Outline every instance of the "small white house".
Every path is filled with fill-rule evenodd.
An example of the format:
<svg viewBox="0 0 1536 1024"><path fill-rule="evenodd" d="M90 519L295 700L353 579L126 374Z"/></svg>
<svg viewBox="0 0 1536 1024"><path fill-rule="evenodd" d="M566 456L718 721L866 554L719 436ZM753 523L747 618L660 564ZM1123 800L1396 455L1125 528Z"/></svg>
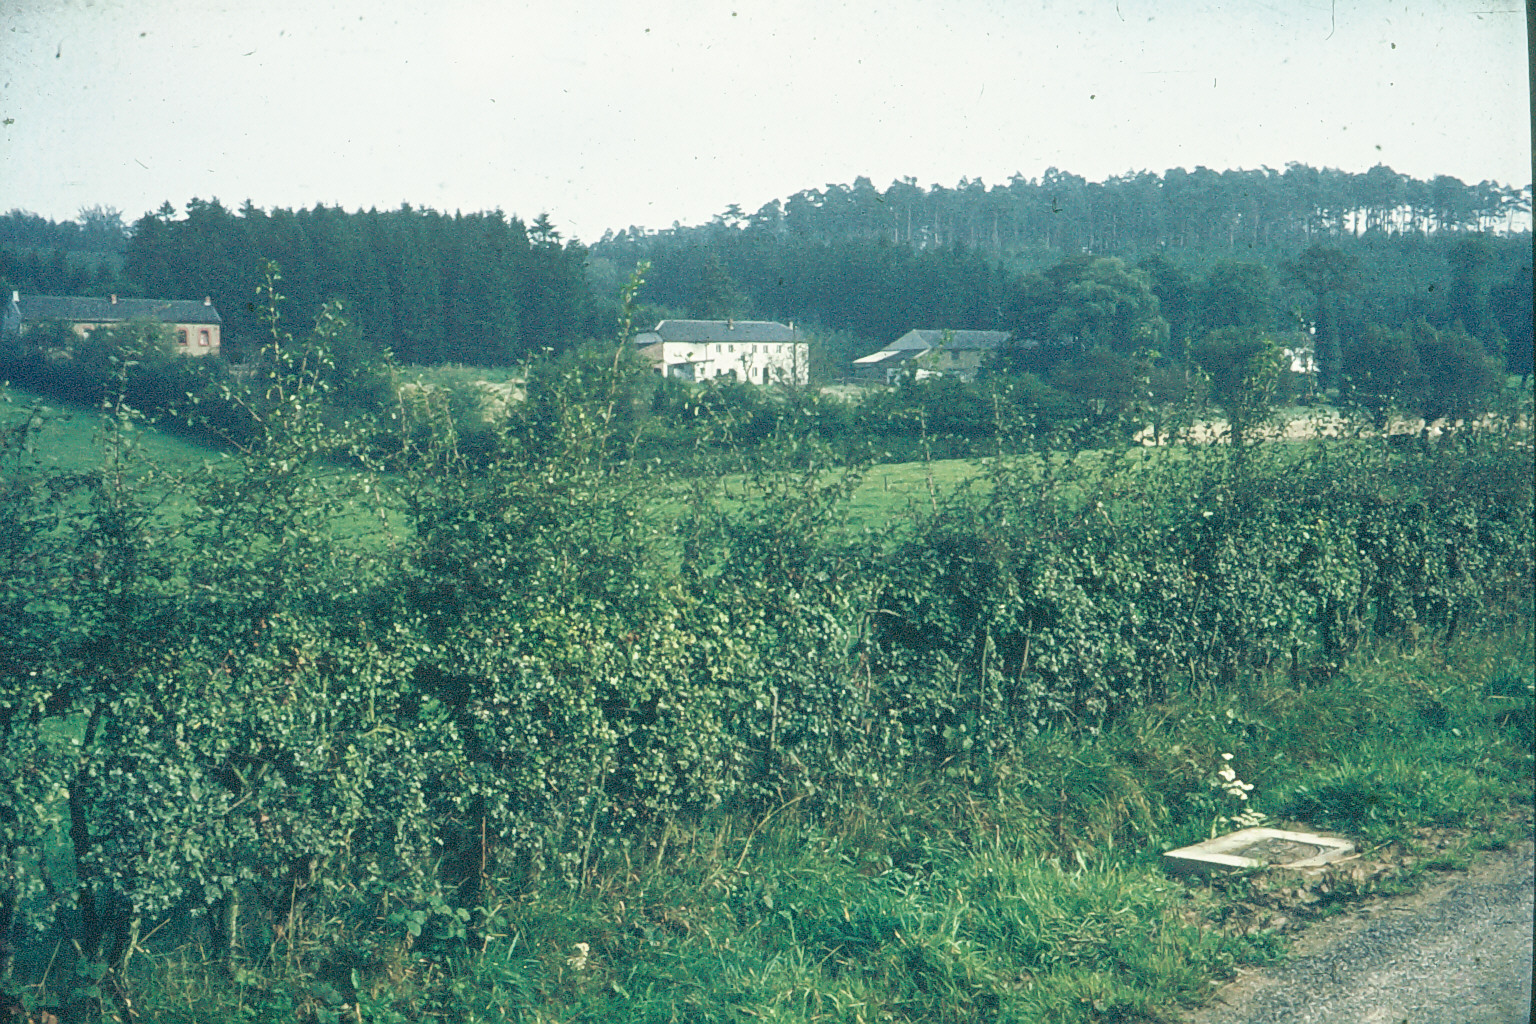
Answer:
<svg viewBox="0 0 1536 1024"><path fill-rule="evenodd" d="M809 383L809 347L802 333L790 325L769 321L705 320L663 320L652 330L634 338L640 353L650 359L658 375L696 381L726 377L758 385Z"/></svg>

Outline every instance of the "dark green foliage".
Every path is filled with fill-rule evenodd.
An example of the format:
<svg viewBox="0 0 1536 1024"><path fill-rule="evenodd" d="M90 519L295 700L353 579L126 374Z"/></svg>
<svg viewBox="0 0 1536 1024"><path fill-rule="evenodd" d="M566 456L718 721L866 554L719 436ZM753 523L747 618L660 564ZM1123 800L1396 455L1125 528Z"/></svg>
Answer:
<svg viewBox="0 0 1536 1024"><path fill-rule="evenodd" d="M37 215L14 209L0 217L0 297L8 298L14 289L25 294L76 295L105 295L111 292L130 293L132 288L120 280L121 257L127 243L128 234L119 211L109 207L94 206L80 210L78 221L55 222Z"/></svg>
<svg viewBox="0 0 1536 1024"><path fill-rule="evenodd" d="M1096 423L1115 422L1130 412L1142 389L1138 387L1142 367L1132 358L1103 347L1096 347L1085 350L1053 367L1051 378L1056 387L1078 400L1085 418Z"/></svg>
<svg viewBox="0 0 1536 1024"><path fill-rule="evenodd" d="M1271 287L1268 270L1263 264L1223 260L1212 268L1203 287L1202 318L1206 329L1232 328L1269 329L1275 316L1271 301Z"/></svg>
<svg viewBox="0 0 1536 1024"><path fill-rule="evenodd" d="M1451 281L1446 297L1446 318L1450 323L1457 324L1490 351L1502 354L1505 342L1493 310L1491 294L1498 267L1498 253L1491 240L1485 236L1475 235L1457 241L1446 254L1451 271Z"/></svg>
<svg viewBox="0 0 1536 1024"><path fill-rule="evenodd" d="M1226 327L1209 332L1191 349L1191 361L1205 377L1210 401L1226 414L1231 443L1240 448L1256 425L1260 423L1273 406L1281 377L1283 355L1272 338L1253 328Z"/></svg>
<svg viewBox="0 0 1536 1024"><path fill-rule="evenodd" d="M1409 328L1423 375L1423 384L1416 397L1415 410L1428 424L1443 419L1456 421L1473 419L1494 406L1503 387L1501 360L1490 354L1483 344L1458 326L1439 332L1422 323Z"/></svg>
<svg viewBox="0 0 1536 1024"><path fill-rule="evenodd" d="M1118 259L1086 257L1070 258L1042 274L1051 302L1042 329L1032 329L1028 319L1020 335L1046 341L1071 337L1082 347L1103 346L1126 355L1137 350L1158 350L1168 341L1168 324L1160 315L1158 302L1144 273L1129 269Z"/></svg>
<svg viewBox="0 0 1536 1024"><path fill-rule="evenodd" d="M1284 266L1285 272L1299 283L1315 300L1313 323L1316 332L1319 373L1325 386L1338 388L1342 367L1339 315L1335 296L1355 289L1359 258L1346 254L1338 248L1314 244Z"/></svg>
<svg viewBox="0 0 1536 1024"><path fill-rule="evenodd" d="M1467 184L1446 175L1422 182L1380 165L1360 174L1293 163L1283 169L1226 170L1171 168L1162 174L1140 171L1093 182L1053 167L1034 180L1017 175L1001 185L966 179L953 188L935 184L925 188L911 178L894 180L882 191L868 179L799 191L785 202L773 201L749 216L732 210L709 224L670 232L694 237L777 236L818 245L853 239L924 248L963 246L997 255L1033 256L1037 251L1118 253L1164 249L1258 250L1329 245L1363 238L1442 237L1503 228L1531 207L1529 189L1491 183ZM633 228L605 236L597 248L605 250L664 235Z"/></svg>
<svg viewBox="0 0 1536 1024"><path fill-rule="evenodd" d="M33 392L86 409L98 408L105 399L119 399L158 425L219 443L240 442L249 435L250 419L223 399L230 383L228 365L218 357L190 358L177 354L164 326L146 321L93 329L83 338L66 324L35 325L0 351L0 376ZM367 372L354 366L341 385L344 395L356 402L369 390L360 382Z"/></svg>
<svg viewBox="0 0 1536 1024"><path fill-rule="evenodd" d="M0 217L0 245L24 249L52 249L120 254L126 244L128 232L122 220L122 212L114 208L96 205L80 209L77 221L58 222L15 208Z"/></svg>
<svg viewBox="0 0 1536 1024"><path fill-rule="evenodd" d="M1423 321L1392 331L1372 328L1346 349L1339 392L1344 404L1367 412L1378 429L1386 425L1392 411L1416 415L1427 426L1443 419L1452 422L1471 420L1485 412L1501 408L1504 386L1499 360L1459 326L1441 330Z"/></svg>
<svg viewBox="0 0 1536 1024"><path fill-rule="evenodd" d="M349 213L319 204L312 210L262 210L249 204L234 213L215 201L192 200L182 219L168 206L134 223L124 271L146 295L210 295L225 317L225 348L234 360L255 354L264 333L245 283L259 274L264 259L283 265L290 309L301 322L317 315L325 301L342 301L351 311L351 324L371 358L390 353L399 361L430 364L453 361L489 366L510 365L546 350L560 350L594 329L582 268L586 252L578 243L562 243L546 217L536 233L499 211L453 216L402 206L398 211Z"/></svg>
<svg viewBox="0 0 1536 1024"><path fill-rule="evenodd" d="M1360 176L1293 165L1284 171L1181 171L1123 176L1098 185L1054 170L1038 181L1020 179L989 188L973 180L954 190L899 180L882 193L868 182L803 192L750 216L722 218L707 226L648 232L635 228L604 237L592 250L605 267L653 261L652 294L662 310L695 307L702 281L724 274L757 315L795 321L817 334L856 339L839 363L877 350L914 327L1002 329L1015 335L993 364L994 372L1048 379L1056 365L1096 346L1184 369L1190 345L1212 329L1241 328L1270 333L1311 326L1322 394L1339 388L1345 351L1371 328L1395 329L1422 319L1443 330L1458 322L1516 374L1529 364L1529 237L1512 230L1512 218L1529 209L1528 192L1443 179L1417 183L1382 167ZM817 352L816 375L840 373L837 364L825 369ZM1403 205L1386 209L1384 196L1397 196Z"/></svg>
<svg viewBox="0 0 1536 1024"><path fill-rule="evenodd" d="M995 329L1007 286L1003 270L976 250L948 248L922 252L880 240L815 241L757 230L722 233L717 230L705 240L679 235L623 237L593 248L617 266L631 266L643 259L653 263L648 279L652 301L680 309L701 310L701 288L709 288L715 308L749 308L753 315L808 326L813 334L841 332L863 339L853 359L915 327ZM727 277L737 296L720 291Z"/></svg>
<svg viewBox="0 0 1536 1024"><path fill-rule="evenodd" d="M921 726L941 757L985 755L1052 721L1099 723L1131 704L1160 697L1173 677L1198 685L1227 686L1248 671L1282 668L1299 681L1330 672L1364 637L1454 635L1496 606L1513 611L1531 598L1521 574L1528 564L1530 489L1483 495L1475 481L1490 472L1502 478L1520 461L1519 447L1471 444L1409 458L1358 451L1262 451L1258 461L1197 450L1178 460L1131 455L1084 472L1068 463L1001 461L988 502L956 501L927 523L896 557L876 622L878 647L886 669L904 680L898 688L942 713L923 712Z"/></svg>
<svg viewBox="0 0 1536 1024"><path fill-rule="evenodd" d="M1385 330L1372 327L1343 354L1337 381L1341 403L1348 408L1364 413L1378 430L1387 427L1391 413L1412 408L1414 392L1422 385L1422 376L1415 347L1406 332Z"/></svg>
<svg viewBox="0 0 1536 1024"><path fill-rule="evenodd" d="M130 287L119 282L114 259L92 254L88 255L57 248L47 252L36 250L26 251L0 247L0 289L6 298L14 291L30 294L54 294L105 295L113 291L129 292Z"/></svg>
<svg viewBox="0 0 1536 1024"><path fill-rule="evenodd" d="M1169 324L1169 354L1182 362L1196 328L1196 286L1189 274L1178 264L1160 252L1156 252L1137 263L1137 268L1148 276L1150 286L1159 303L1159 312Z"/></svg>
<svg viewBox="0 0 1536 1024"><path fill-rule="evenodd" d="M1494 286L1490 296L1499 331L1506 343L1505 352L1507 371L1528 381L1532 373L1533 344L1536 340L1536 325L1533 321L1533 275L1531 263L1528 258L1523 265L1517 263L1510 271L1508 280L1502 284Z"/></svg>
<svg viewBox="0 0 1536 1024"><path fill-rule="evenodd" d="M694 319L725 320L744 317L749 302L726 272L717 255L711 254L704 263L695 300L689 312Z"/></svg>

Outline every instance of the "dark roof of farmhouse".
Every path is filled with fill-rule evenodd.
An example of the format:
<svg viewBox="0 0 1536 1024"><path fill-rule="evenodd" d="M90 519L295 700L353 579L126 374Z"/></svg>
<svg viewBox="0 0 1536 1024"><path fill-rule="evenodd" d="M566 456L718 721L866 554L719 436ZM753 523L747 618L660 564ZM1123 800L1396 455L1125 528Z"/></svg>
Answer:
<svg viewBox="0 0 1536 1024"><path fill-rule="evenodd" d="M792 326L772 321L736 320L663 320L651 331L637 337L636 341L642 344L650 344L656 341L713 343L736 342L793 342L803 340L803 334Z"/></svg>
<svg viewBox="0 0 1536 1024"><path fill-rule="evenodd" d="M888 349L930 349L942 347L947 350L994 349L1008 339L1008 333L1000 331L966 330L915 329L908 332L889 345Z"/></svg>
<svg viewBox="0 0 1536 1024"><path fill-rule="evenodd" d="M193 323L220 324L222 320L216 308L205 300L179 300L142 298L20 295L16 300L22 323L61 321L77 323L115 323L138 319L170 323Z"/></svg>
<svg viewBox="0 0 1536 1024"><path fill-rule="evenodd" d="M934 350L955 351L993 351L1010 338L1008 332L996 331L970 330L912 329L879 351L854 360L854 364L866 367L909 360Z"/></svg>

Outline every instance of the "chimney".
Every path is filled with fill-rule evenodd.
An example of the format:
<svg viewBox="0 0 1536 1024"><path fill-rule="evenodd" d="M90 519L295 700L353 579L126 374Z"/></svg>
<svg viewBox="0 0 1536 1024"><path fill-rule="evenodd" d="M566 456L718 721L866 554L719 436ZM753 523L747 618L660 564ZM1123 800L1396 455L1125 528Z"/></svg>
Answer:
<svg viewBox="0 0 1536 1024"><path fill-rule="evenodd" d="M728 330L734 330L734 323L733 318L728 318L727 322Z"/></svg>
<svg viewBox="0 0 1536 1024"><path fill-rule="evenodd" d="M211 306L211 296L205 296L203 303L206 306Z"/></svg>
<svg viewBox="0 0 1536 1024"><path fill-rule="evenodd" d="M112 293L110 296L110 300L111 304L115 305L118 301L118 297L116 293Z"/></svg>

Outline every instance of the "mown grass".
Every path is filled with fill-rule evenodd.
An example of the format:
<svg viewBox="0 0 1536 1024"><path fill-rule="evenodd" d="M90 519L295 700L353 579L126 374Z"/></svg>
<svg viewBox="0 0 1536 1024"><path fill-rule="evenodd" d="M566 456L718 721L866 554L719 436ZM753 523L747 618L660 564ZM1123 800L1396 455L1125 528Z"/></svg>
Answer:
<svg viewBox="0 0 1536 1024"><path fill-rule="evenodd" d="M37 417L41 428L36 438L36 457L44 468L74 473L102 465L104 440L101 410L69 406L7 385L0 387L0 430L10 430L30 417ZM216 447L200 444L145 424L130 426L130 437L147 464L172 473L191 473L226 460L228 456Z"/></svg>
<svg viewBox="0 0 1536 1024"><path fill-rule="evenodd" d="M962 488L984 496L993 485L987 460L954 459L877 465L867 468L845 508L845 527L853 532L880 531L935 511ZM99 468L103 462L104 427L101 411L64 405L12 387L0 389L0 429L7 429L31 414L42 418L35 442L39 463L48 469L79 472ZM218 472L234 460L230 452L170 433L149 423L130 424L128 437L135 450L132 472L153 475L148 492L162 500L158 511L170 529L196 509L183 483L201 473ZM347 501L335 523L337 536L352 542L385 546L402 524L399 516L381 516L377 504ZM513 371L487 376L475 368L451 367L410 368L415 379L438 386L460 386L482 380L497 383L515 379ZM732 473L718 478L720 507L729 512L757 499L743 473ZM1073 455L1069 498L1079 497L1106 456L1092 451ZM668 532L683 511L686 483L679 483L677 501L659 509L659 528ZM1151 450L1132 448L1123 457L1131 460L1184 458L1180 448ZM1043 480L1049 469L1037 460L1013 460L1017 471L1036 481ZM1052 467L1059 472L1067 456L1057 452ZM352 471L335 468L323 471L338 476ZM825 477L829 483L835 475L829 470Z"/></svg>
<svg viewBox="0 0 1536 1024"><path fill-rule="evenodd" d="M483 384L499 385L526 380L527 370L521 367L480 367L461 364L440 364L435 366L409 365L400 367L399 374L401 379L435 387L450 389L459 388L471 388Z"/></svg>
<svg viewBox="0 0 1536 1024"><path fill-rule="evenodd" d="M147 422L131 420L122 425L125 441L132 450L123 461L126 475L143 489L143 497L153 505L155 526L169 535L174 535L198 513L194 486L208 474L233 473L239 457L225 449L180 436ZM103 410L66 405L7 385L0 388L0 431L10 430L32 418L36 426L28 456L39 470L66 473L85 473L102 469L106 461L107 425ZM359 500L352 487L341 487L343 494L332 527L337 540L384 548L399 525L398 518L383 514L378 502ZM338 480L354 471L330 467L320 472Z"/></svg>
<svg viewBox="0 0 1536 1024"><path fill-rule="evenodd" d="M490 892L464 943L434 944L402 932L356 991L333 975L297 980L263 950L247 950L232 985L203 965L195 946L138 959L154 1020L315 1019L399 1020L872 1022L877 1021L1162 1021L1205 998L1240 965L1278 957L1287 938L1263 919L1233 911L1266 900L1262 878L1183 882L1164 874L1161 852L1208 836L1218 814L1234 812L1213 784L1217 767L1228 762L1254 787L1251 803L1277 824L1323 828L1355 840L1375 872L1329 875L1289 917L1316 916L1373 892L1411 889L1418 872L1463 864L1471 850L1529 836L1532 804L1532 633L1528 626L1446 647L1363 650L1336 679L1302 690L1286 679L1249 677L1228 692L1192 694L1135 711L1097 735L1044 731L1005 763L979 768L951 763L836 799L814 814L802 799L750 818L722 811L609 852L580 890L542 881Z"/></svg>

